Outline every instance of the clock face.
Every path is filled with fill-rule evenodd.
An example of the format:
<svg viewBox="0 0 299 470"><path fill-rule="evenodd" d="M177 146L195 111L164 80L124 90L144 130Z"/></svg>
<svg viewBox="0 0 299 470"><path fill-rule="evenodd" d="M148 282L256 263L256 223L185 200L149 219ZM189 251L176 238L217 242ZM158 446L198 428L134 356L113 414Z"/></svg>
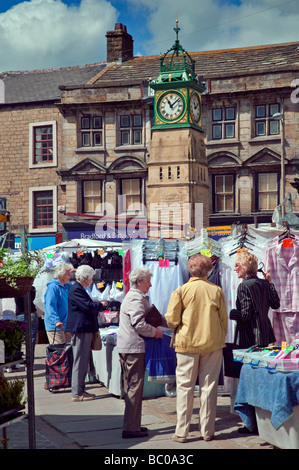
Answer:
<svg viewBox="0 0 299 470"><path fill-rule="evenodd" d="M194 123L198 123L200 119L201 111L201 105L199 97L197 93L193 92L191 96L190 105L190 111L191 117Z"/></svg>
<svg viewBox="0 0 299 470"><path fill-rule="evenodd" d="M160 116L163 120L172 122L176 121L181 117L184 112L185 108L185 102L182 96L178 93L173 91L174 92L168 92L162 96L159 100L158 104L158 108Z"/></svg>

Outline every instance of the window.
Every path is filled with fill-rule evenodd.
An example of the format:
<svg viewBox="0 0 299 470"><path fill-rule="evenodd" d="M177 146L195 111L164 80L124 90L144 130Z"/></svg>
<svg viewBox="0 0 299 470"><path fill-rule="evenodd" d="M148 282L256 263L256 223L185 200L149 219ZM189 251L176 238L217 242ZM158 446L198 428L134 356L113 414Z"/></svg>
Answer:
<svg viewBox="0 0 299 470"><path fill-rule="evenodd" d="M32 232L57 232L57 192L56 187L38 187L36 188L29 188L29 230Z"/></svg>
<svg viewBox="0 0 299 470"><path fill-rule="evenodd" d="M142 144L142 114L137 114L135 115L124 115L120 116L120 133L121 145L135 145Z"/></svg>
<svg viewBox="0 0 299 470"><path fill-rule="evenodd" d="M81 147L95 147L103 145L102 138L102 116L85 116L81 118Z"/></svg>
<svg viewBox="0 0 299 470"><path fill-rule="evenodd" d="M277 207L278 203L278 190L279 184L278 173L258 173L257 177L258 181L257 183L258 189L258 210L260 211L269 210L273 211Z"/></svg>
<svg viewBox="0 0 299 470"><path fill-rule="evenodd" d="M230 212L234 211L234 179L233 175L214 175L214 186L215 190L214 195L214 202L215 212Z"/></svg>
<svg viewBox="0 0 299 470"><path fill-rule="evenodd" d="M122 179L121 182L121 193L124 198L125 202L123 202L124 206L121 209L121 211L132 211L141 210L141 204L142 200L141 195L141 179Z"/></svg>
<svg viewBox="0 0 299 470"><path fill-rule="evenodd" d="M56 121L47 122L33 123L29 124L29 168L57 166L57 153L56 130Z"/></svg>
<svg viewBox="0 0 299 470"><path fill-rule="evenodd" d="M100 209L96 207L102 203L102 185L101 181L83 181L83 211L86 213L94 213Z"/></svg>
<svg viewBox="0 0 299 470"><path fill-rule="evenodd" d="M224 108L216 108L212 109L212 139L215 140L226 139L230 139L235 138L235 131L236 107L226 107Z"/></svg>
<svg viewBox="0 0 299 470"><path fill-rule="evenodd" d="M279 126L279 120L273 119L273 115L279 112L280 108L278 103L274 104L261 104L255 106L255 136L277 135L280 131Z"/></svg>

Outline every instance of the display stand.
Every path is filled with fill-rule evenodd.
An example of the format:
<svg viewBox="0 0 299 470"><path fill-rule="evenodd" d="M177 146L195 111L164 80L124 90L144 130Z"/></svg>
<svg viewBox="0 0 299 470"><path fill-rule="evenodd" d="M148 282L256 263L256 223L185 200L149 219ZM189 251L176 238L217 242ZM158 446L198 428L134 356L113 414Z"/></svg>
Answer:
<svg viewBox="0 0 299 470"><path fill-rule="evenodd" d="M26 357L25 361L26 367L28 403L28 431L29 449L36 449L35 417L34 396L33 367L33 355L32 340L31 317L31 310L30 291L24 296L24 314L26 326L25 342L26 348ZM7 449L7 441L6 428L10 425L15 423L26 417L26 415L22 413L17 415L13 414L17 410L12 410L12 416L10 420L10 413L7 413L7 421L1 424L0 426L3 430L3 447ZM17 361L14 361L8 364L0 364L0 372L1 374L3 369L9 366L24 362L22 359ZM1 414L0 418L4 416Z"/></svg>

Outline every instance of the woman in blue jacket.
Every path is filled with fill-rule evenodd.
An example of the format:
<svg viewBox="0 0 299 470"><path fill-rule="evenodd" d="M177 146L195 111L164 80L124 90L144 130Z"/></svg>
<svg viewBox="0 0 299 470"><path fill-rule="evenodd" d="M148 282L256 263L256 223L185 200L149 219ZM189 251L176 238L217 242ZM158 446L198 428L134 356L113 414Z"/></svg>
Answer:
<svg viewBox="0 0 299 470"><path fill-rule="evenodd" d="M54 273L54 277L47 285L47 289L44 298L45 318L44 316L45 327L50 345L51 343L62 343L70 341L70 335L66 329L66 325L68 313L68 293L71 286L70 282L71 274L74 270L73 266L71 264L63 262L56 266Z"/></svg>
<svg viewBox="0 0 299 470"><path fill-rule="evenodd" d="M71 338L73 353L72 386L72 401L79 401L92 400L95 396L85 391L85 378L87 373L90 356L93 333L97 332L99 328L98 319L98 312L104 309L104 305L107 305L107 302L93 302L85 289L91 284L96 270L87 265L82 265L77 268L76 273L76 281L69 291L68 300L68 316L66 329L73 334Z"/></svg>

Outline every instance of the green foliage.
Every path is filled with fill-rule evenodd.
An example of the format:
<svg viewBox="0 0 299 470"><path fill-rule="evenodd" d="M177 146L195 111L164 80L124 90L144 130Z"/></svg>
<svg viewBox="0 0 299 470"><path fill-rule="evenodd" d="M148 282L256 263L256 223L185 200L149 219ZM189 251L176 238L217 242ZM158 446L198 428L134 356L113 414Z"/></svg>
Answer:
<svg viewBox="0 0 299 470"><path fill-rule="evenodd" d="M26 276L34 277L41 271L43 264L43 259L42 254L40 250L30 251L20 250L18 254L12 256L7 249L1 247L0 252L0 277L4 277L8 285L15 287L16 285L16 278Z"/></svg>
<svg viewBox="0 0 299 470"><path fill-rule="evenodd" d="M25 380L8 380L5 376L0 375L0 414L5 412L19 407L25 405L26 401L23 397L23 392L25 384Z"/></svg>
<svg viewBox="0 0 299 470"><path fill-rule="evenodd" d="M5 348L5 352L7 356L14 356L20 349L25 337L25 332L26 328L25 323L16 321L8 320L0 320L0 339L4 341Z"/></svg>

